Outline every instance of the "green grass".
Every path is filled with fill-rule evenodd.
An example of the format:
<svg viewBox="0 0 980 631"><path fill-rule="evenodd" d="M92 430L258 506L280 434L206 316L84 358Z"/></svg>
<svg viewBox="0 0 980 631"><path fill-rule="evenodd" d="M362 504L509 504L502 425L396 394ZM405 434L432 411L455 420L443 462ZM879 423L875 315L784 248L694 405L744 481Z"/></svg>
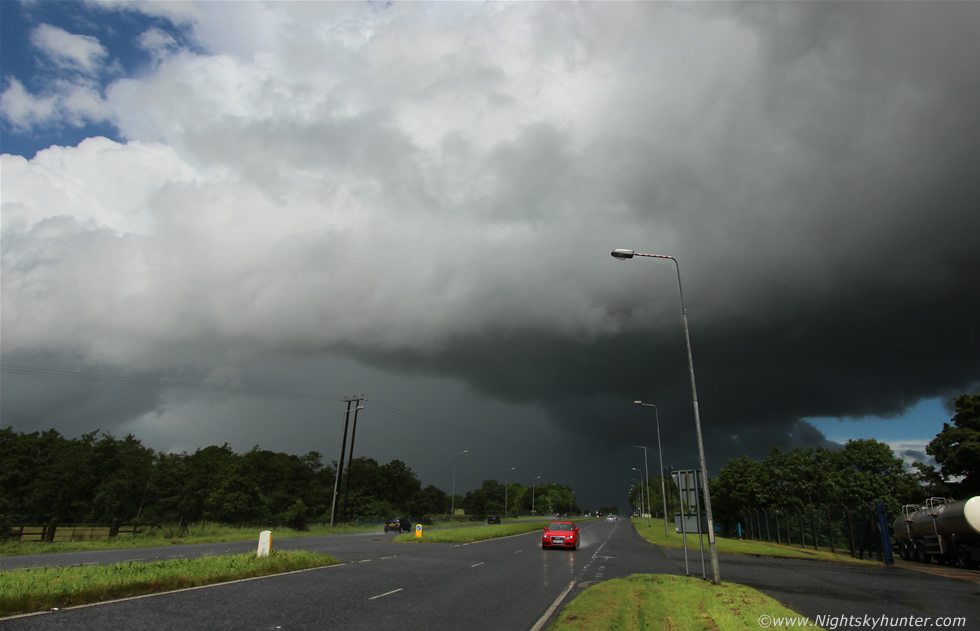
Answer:
<svg viewBox="0 0 980 631"><path fill-rule="evenodd" d="M206 557L197 559L183 559L149 563L131 562L109 565L46 568L0 572L0 615L5 615L78 605L149 593L154 593L337 564L337 560L330 556L301 551L284 551L274 550L269 557L259 558L253 553L231 556Z"/></svg>
<svg viewBox="0 0 980 631"><path fill-rule="evenodd" d="M565 606L556 621L549 627L549 631L701 631L707 629L726 631L763 628L785 630L803 625L779 624L779 618L800 620L799 615L767 596L749 587L728 583L717 586L698 578L664 575L637 575L621 579L612 579L589 587ZM760 624L760 618L772 624Z"/></svg>
<svg viewBox="0 0 980 631"><path fill-rule="evenodd" d="M504 523L497 525L485 525L444 529L427 529L423 526L422 538L416 538L415 533L407 533L398 535L392 540L400 542L439 543L468 543L515 535L541 530L546 522L537 521L533 522L520 522Z"/></svg>
<svg viewBox="0 0 980 631"><path fill-rule="evenodd" d="M148 527L140 534L121 534L108 540L43 543L11 541L0 543L0 555L7 556L96 550L123 549L166 546L180 544L217 543L258 540L260 531L271 530L273 539L312 536L381 532L384 525L337 525L333 527L317 525L312 526L306 531L260 527L243 528L207 522L199 522L182 529L175 525L168 525L161 527Z"/></svg>
<svg viewBox="0 0 980 631"><path fill-rule="evenodd" d="M789 545L716 537L716 546L718 553L760 556L776 558L795 558L852 563L875 564L878 561L853 559L849 554L834 553L824 549L819 550L807 549ZM639 534L654 545L671 548L683 548L683 537L670 526L669 536L664 537L663 520L651 520L649 528L645 519L635 518L631 520ZM698 535L688 533L687 544L689 550L700 550ZM705 550L708 549L708 535L701 535Z"/></svg>

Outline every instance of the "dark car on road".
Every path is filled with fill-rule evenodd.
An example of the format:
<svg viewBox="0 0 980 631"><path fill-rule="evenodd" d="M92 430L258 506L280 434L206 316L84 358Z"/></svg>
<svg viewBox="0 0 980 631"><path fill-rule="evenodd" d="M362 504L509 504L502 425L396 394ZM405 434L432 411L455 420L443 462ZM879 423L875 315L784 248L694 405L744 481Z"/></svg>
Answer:
<svg viewBox="0 0 980 631"><path fill-rule="evenodd" d="M542 537L542 549L555 548L565 548L574 550L577 549L579 541L579 528L575 526L573 522L567 521L556 521L545 527Z"/></svg>
<svg viewBox="0 0 980 631"><path fill-rule="evenodd" d="M412 528L412 524L408 518L400 517L394 517L386 521L384 529L384 533L393 532L410 532Z"/></svg>
<svg viewBox="0 0 980 631"><path fill-rule="evenodd" d="M487 523L488 525L495 524L500 524L501 522L500 517L496 515L488 515L487 519Z"/></svg>

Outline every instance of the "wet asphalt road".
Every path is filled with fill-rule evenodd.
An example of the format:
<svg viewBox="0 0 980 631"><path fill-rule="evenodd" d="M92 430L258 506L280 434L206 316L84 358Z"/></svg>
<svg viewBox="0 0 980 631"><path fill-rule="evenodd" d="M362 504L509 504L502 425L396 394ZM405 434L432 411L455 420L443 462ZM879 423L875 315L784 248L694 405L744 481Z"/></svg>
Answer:
<svg viewBox="0 0 980 631"><path fill-rule="evenodd" d="M346 563L338 566L94 606L74 608L0 621L3 631L119 629L132 630L343 630L414 629L531 630L566 593L566 600L577 593L576 585L644 572L675 573L674 565L654 547L645 543L628 522L581 522L581 547L577 550L541 550L539 532L465 545L395 544L384 534L272 540L276 548L296 547L330 554ZM151 560L176 554L194 556L255 550L255 543L121 551L106 562L142 557ZM40 561L44 564L95 563L99 555L81 553ZM39 558L3 559L3 565L33 567Z"/></svg>
<svg viewBox="0 0 980 631"><path fill-rule="evenodd" d="M637 573L685 574L684 551L658 548L646 543L628 521L610 522L582 522L582 546L578 551L541 550L537 533L466 545L393 544L384 534L273 540L274 547L303 549L330 554L345 562L341 566L83 608L77 608L0 622L4 631L86 629L168 630L225 629L269 630L322 629L457 629L528 630L541 620L567 589L563 604L592 583ZM899 623L902 616L966 619L959 629L980 629L980 584L930 575L906 569L723 555L720 559L722 580L753 586L806 617L837 616L838 628L855 627L885 629L898 627L881 623L881 615ZM120 551L70 554L57 561L46 555L40 564L73 564L214 554L237 553L256 549L254 541L242 543ZM38 557L0 558L0 569L38 565ZM700 551L688 552L690 575L701 577ZM704 568L711 577L706 551ZM852 616L846 626L839 617Z"/></svg>

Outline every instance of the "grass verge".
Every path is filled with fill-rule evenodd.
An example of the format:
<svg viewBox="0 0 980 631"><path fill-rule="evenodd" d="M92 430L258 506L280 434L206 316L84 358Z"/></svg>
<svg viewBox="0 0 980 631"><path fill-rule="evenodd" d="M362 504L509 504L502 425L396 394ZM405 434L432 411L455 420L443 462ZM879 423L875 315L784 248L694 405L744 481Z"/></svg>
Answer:
<svg viewBox="0 0 980 631"><path fill-rule="evenodd" d="M783 545L771 543L716 537L716 546L718 553L760 556L776 558L792 558L866 564L878 564L877 561L867 559L863 560L855 559L848 554L833 553L828 550L803 549L797 546ZM679 549L683 547L683 537L671 528L669 536L664 537L662 521L653 520L648 528L645 519L631 519L637 531L643 538L657 546ZM688 550L699 550L698 535L688 533L687 538ZM702 535L704 549L708 549L708 535Z"/></svg>
<svg viewBox="0 0 980 631"><path fill-rule="evenodd" d="M315 524L305 531L259 527L244 528L200 521L183 528L173 525L158 527L148 527L141 533L134 535L122 534L107 540L44 543L11 541L0 543L0 556L7 556L99 550L159 547L182 544L217 543L253 540L257 541L262 530L273 531L273 540L284 538L381 532L384 528L382 524L360 525L337 525L333 527Z"/></svg>
<svg viewBox="0 0 980 631"><path fill-rule="evenodd" d="M275 550L267 558L257 558L255 553L146 563L132 562L109 565L46 568L0 572L0 615L9 615L78 605L143 594L167 591L337 564L337 560L330 556L302 551L287 551Z"/></svg>
<svg viewBox="0 0 980 631"><path fill-rule="evenodd" d="M485 525L436 530L426 530L424 526L422 538L416 538L414 533L405 533L396 536L393 540L397 542L442 543L469 543L537 531L541 530L545 522L516 522L496 525Z"/></svg>
<svg viewBox="0 0 980 631"><path fill-rule="evenodd" d="M637 574L625 578L609 580L589 587L565 606L559 616L549 627L548 631L700 631L706 629L725 631L766 628L777 630L786 630L800 626L801 617L771 598L749 587L728 583L718 586L694 577Z"/></svg>

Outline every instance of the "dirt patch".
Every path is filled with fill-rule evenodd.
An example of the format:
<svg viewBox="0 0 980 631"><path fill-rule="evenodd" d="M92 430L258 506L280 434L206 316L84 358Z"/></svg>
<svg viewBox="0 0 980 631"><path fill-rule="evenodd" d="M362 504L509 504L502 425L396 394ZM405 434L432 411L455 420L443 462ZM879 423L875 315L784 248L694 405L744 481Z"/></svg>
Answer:
<svg viewBox="0 0 980 631"><path fill-rule="evenodd" d="M980 571L972 570L968 570L942 565L911 562L895 558L895 567L905 569L913 570L934 575L968 581L971 582L980 583Z"/></svg>

